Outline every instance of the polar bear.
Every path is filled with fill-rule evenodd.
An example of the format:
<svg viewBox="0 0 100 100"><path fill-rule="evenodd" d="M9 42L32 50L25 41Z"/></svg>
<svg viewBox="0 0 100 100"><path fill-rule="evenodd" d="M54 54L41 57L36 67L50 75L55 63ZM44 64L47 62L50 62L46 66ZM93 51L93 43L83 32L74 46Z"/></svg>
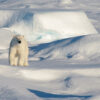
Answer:
<svg viewBox="0 0 100 100"><path fill-rule="evenodd" d="M15 35L12 39L10 43L9 54L9 61L10 65L15 66L19 65L20 66L28 66L28 53L29 53L27 41L25 39L23 35Z"/></svg>

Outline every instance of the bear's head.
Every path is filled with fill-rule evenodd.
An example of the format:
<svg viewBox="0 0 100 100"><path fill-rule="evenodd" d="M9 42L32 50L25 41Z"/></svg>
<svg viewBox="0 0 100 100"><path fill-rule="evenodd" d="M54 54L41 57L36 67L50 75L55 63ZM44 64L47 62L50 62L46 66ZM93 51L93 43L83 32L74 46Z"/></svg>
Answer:
<svg viewBox="0 0 100 100"><path fill-rule="evenodd" d="M24 38L24 36L22 35L17 35L13 37L17 40L17 42L20 44Z"/></svg>

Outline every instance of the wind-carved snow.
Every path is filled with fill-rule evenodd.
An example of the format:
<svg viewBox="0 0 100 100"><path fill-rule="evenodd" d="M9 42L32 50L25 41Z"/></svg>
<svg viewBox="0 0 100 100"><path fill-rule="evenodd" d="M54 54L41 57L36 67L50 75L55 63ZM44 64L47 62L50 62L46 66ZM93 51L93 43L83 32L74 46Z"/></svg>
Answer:
<svg viewBox="0 0 100 100"><path fill-rule="evenodd" d="M58 12L60 11L54 12L38 12L38 13L23 11L24 12L18 11L4 11L4 15L1 10L0 13L0 15L4 17L1 17L0 20L0 27L4 28L11 31L12 33L21 34L25 35L26 39L35 43L35 44L40 43L50 42L56 40L66 38L79 36L84 35L92 34L96 34L97 32L89 20L84 12L78 11L66 11ZM3 23L2 20L5 20Z"/></svg>
<svg viewBox="0 0 100 100"><path fill-rule="evenodd" d="M66 59L66 61L68 61L72 63L74 62L74 61L78 63L82 61L84 62L82 63L86 62L85 63L90 61L91 62L96 62L94 61L99 62L100 60L100 50L99 52L100 46L100 35L98 34L96 35L80 36L72 38L59 40L49 43L46 43L35 46L31 46L30 49L30 58L31 60L35 60L37 57L37 60L41 60L54 59Z"/></svg>
<svg viewBox="0 0 100 100"><path fill-rule="evenodd" d="M74 12L68 11L70 12L66 12L62 11L64 12L51 12L37 13L34 15L33 30L34 34L37 35L40 42L46 42L59 39L72 37L84 35L93 34L97 33L97 32L93 26L88 19L84 12Z"/></svg>
<svg viewBox="0 0 100 100"><path fill-rule="evenodd" d="M72 0L41 0L43 1L39 0L22 0L24 1L16 0L0 0L0 9L3 9L1 8L6 9L24 9L22 8L27 9L28 8L33 9L31 8L36 9L40 9L38 8L42 9L51 8L51 9L56 8L58 8L62 6L63 7L61 8L65 8L63 6L66 5L71 5L72 4Z"/></svg>
<svg viewBox="0 0 100 100"><path fill-rule="evenodd" d="M0 99L4 98L5 96L6 100L9 100L15 97L19 99L22 98L27 98L24 100L31 100L34 98L38 100L39 98L43 98L45 100L49 100L50 98L57 99L61 98L59 99L65 100L71 98L69 99L75 100L80 99L78 100L83 100L83 98L85 98L84 100L92 100L91 98L96 96L96 93L98 97L98 95L100 90L99 86L100 82L99 77L100 77L99 68L100 70L99 65L87 64L82 65L80 64L76 64L72 65L65 62L67 61L57 61L59 62L52 60L53 61L35 62L31 62L32 67L26 68L25 66L24 68L20 67L12 67L7 65L7 62L6 63L3 59L4 63L1 62L1 59L0 62L0 63L5 64L6 64L6 66L4 65L0 65L0 86L3 88L0 88ZM12 97L10 93L10 91L12 93ZM89 85L92 83L94 85ZM9 87L9 88L7 87L8 85ZM54 67L52 66L55 65ZM47 65L48 63L48 67ZM91 65L91 69L90 67Z"/></svg>

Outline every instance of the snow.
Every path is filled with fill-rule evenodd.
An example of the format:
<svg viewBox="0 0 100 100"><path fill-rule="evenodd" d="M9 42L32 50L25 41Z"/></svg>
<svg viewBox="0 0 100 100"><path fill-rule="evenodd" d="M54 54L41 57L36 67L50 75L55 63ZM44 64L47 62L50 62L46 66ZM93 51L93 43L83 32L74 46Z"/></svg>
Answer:
<svg viewBox="0 0 100 100"><path fill-rule="evenodd" d="M69 64L65 61L64 60L62 61L58 60L56 61L52 60L50 61L34 62L30 62L30 66L31 65L28 69L28 67L23 68L23 67L12 67L8 65L7 59L4 60L0 60L0 63L2 63L2 65L0 65L0 86L2 87L0 90L0 92L1 90L3 95L1 96L0 97L1 100L5 97L6 100L14 99L15 98L19 99L32 100L34 97L36 100L40 99L47 100L63 99L62 100L70 99L75 100L82 100L88 98L86 99L93 100L91 99L93 95L99 94L100 89L99 86L100 82L99 78L100 76L99 69L99 64L83 64L85 65L78 64L72 65L74 64ZM94 85L89 85L92 83ZM57 65L58 67L58 68L56 67ZM9 95L13 94L12 95L12 96ZM93 99L95 97L94 95ZM47 65L48 63L48 67ZM61 67L62 65L62 69ZM1 91L0 93L1 95ZM92 67L89 67L90 66Z"/></svg>
<svg viewBox="0 0 100 100"><path fill-rule="evenodd" d="M39 10L44 9L50 8L49 9L55 8L53 9L58 8L60 8L58 7L63 8L63 6L72 4L72 0L65 0L67 1L63 0L41 0L43 1L39 0L20 0L22 1L18 0L0 0L0 9L41 9Z"/></svg>
<svg viewBox="0 0 100 100"><path fill-rule="evenodd" d="M100 19L99 15L100 9L99 10L100 4L100 0L83 0L85 1L79 0L41 0L43 1L37 0L0 0L0 100L100 100L100 42ZM29 67L14 66L10 66L8 62L8 53L9 43L14 34L24 34L26 38L29 42ZM69 26L69 30L65 29ZM49 30L49 36L47 34Z"/></svg>
<svg viewBox="0 0 100 100"><path fill-rule="evenodd" d="M51 12L37 13L34 15L33 30L33 31L37 37L36 42L38 38L41 44L41 42L50 42L54 40L65 38L73 37L83 35L92 34L96 34L97 32L92 25L88 19L84 12L76 11L75 12L71 11L67 12L68 11L64 12Z"/></svg>
<svg viewBox="0 0 100 100"><path fill-rule="evenodd" d="M93 26L84 12L80 11L57 11L35 12L37 13L30 11L31 12L25 11L11 11L7 10L3 11L1 9L0 14L2 17L0 19L0 23L1 23L0 27L10 31L13 33L17 34L21 34L25 35L26 39L35 43L35 44L44 43L50 42L56 40L66 38L78 36L92 34L97 34L97 32L95 28ZM53 25L52 23L53 21Z"/></svg>
<svg viewBox="0 0 100 100"><path fill-rule="evenodd" d="M67 39L59 40L49 43L46 43L35 46L31 46L30 48L30 52L31 58L29 58L35 60L36 58L41 60L52 59L65 59L70 62L85 62L85 63L88 62L98 62L100 61L99 57L100 59L100 50L99 52L100 46L100 35L99 34L95 35L80 36Z"/></svg>
<svg viewBox="0 0 100 100"><path fill-rule="evenodd" d="M14 34L9 31L3 30L5 29L0 29L0 50L4 49L8 49L9 47L10 40L11 40Z"/></svg>
<svg viewBox="0 0 100 100"><path fill-rule="evenodd" d="M70 0L62 0L61 3L62 4L72 4L72 1Z"/></svg>

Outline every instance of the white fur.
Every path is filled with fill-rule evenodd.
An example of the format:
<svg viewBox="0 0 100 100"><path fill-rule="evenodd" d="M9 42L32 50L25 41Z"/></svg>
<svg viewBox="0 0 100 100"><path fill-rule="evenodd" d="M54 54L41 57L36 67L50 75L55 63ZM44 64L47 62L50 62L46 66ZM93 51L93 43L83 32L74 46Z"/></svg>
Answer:
<svg viewBox="0 0 100 100"><path fill-rule="evenodd" d="M28 52L28 46L27 42L24 37L25 36L19 35L15 35L17 36L14 36L12 40L11 40L9 52L9 61L10 65L17 66L17 65L22 66L28 66L28 54L29 50ZM18 40L22 42L20 43L18 43Z"/></svg>

